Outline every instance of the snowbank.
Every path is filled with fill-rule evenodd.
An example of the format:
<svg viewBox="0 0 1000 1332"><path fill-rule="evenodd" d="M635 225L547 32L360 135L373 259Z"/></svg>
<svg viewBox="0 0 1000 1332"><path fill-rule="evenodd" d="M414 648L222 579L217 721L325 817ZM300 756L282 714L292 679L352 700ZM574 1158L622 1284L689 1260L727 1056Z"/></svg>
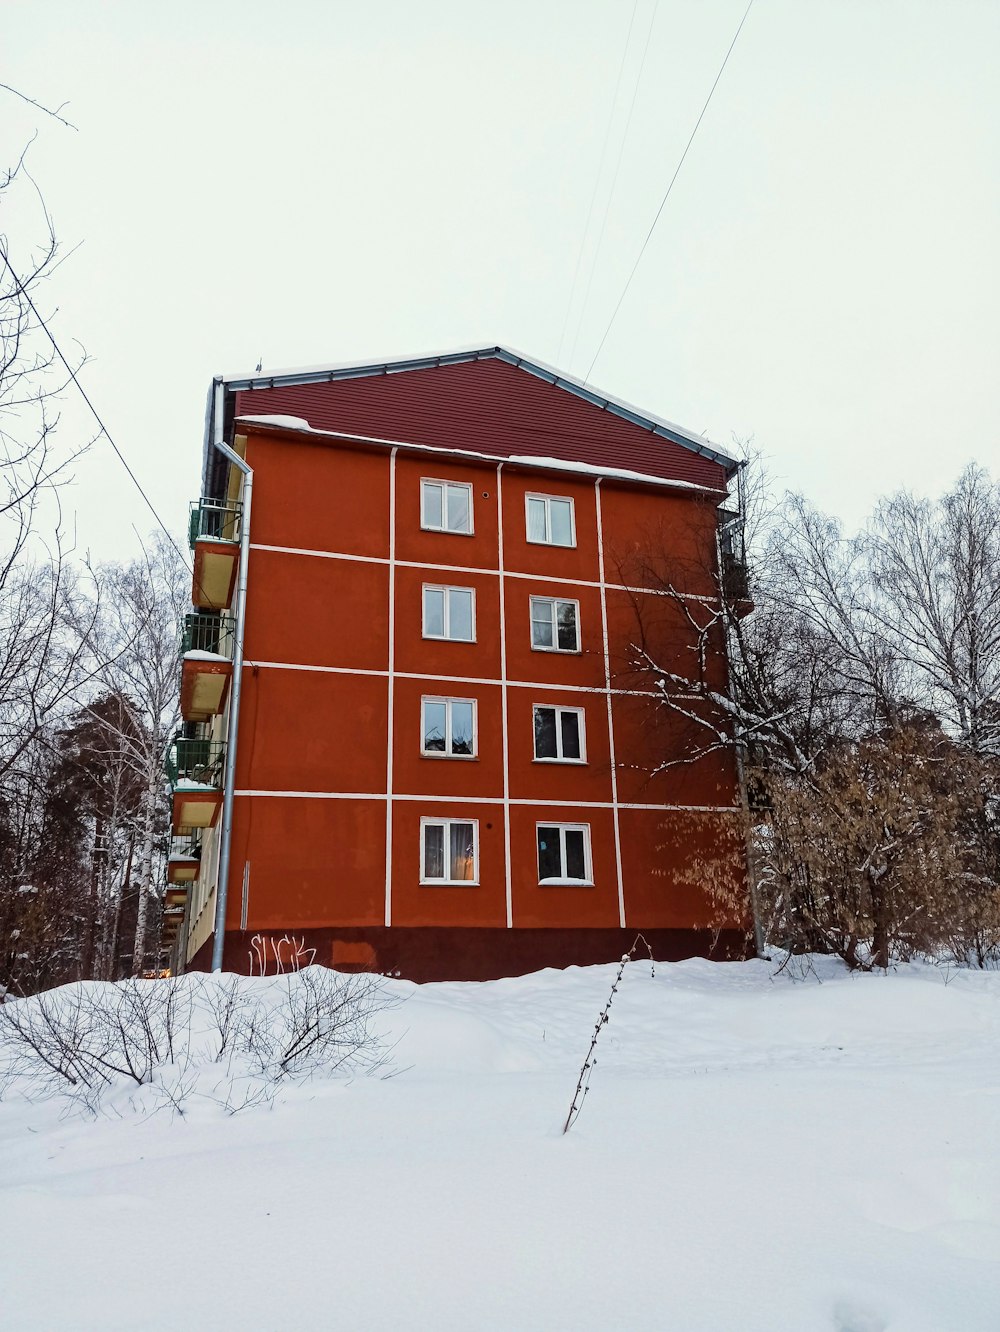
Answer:
<svg viewBox="0 0 1000 1332"><path fill-rule="evenodd" d="M184 1307L197 1325L222 1329L314 1328L491 1330L655 1328L767 1332L993 1331L1000 1306L1000 975L914 967L884 976L850 976L824 960L808 980L774 975L773 963L670 965L630 964L598 1047L598 1063L580 1120L565 1138L560 1132L584 1051L616 969L596 966L479 985L386 983L399 1005L378 1015L396 1076L316 1079L287 1089L273 1107L230 1117L209 1103L182 1118L118 1105L119 1118L67 1119L56 1102L26 1103L13 1093L0 1105L0 1324L20 1329L168 1329Z"/></svg>

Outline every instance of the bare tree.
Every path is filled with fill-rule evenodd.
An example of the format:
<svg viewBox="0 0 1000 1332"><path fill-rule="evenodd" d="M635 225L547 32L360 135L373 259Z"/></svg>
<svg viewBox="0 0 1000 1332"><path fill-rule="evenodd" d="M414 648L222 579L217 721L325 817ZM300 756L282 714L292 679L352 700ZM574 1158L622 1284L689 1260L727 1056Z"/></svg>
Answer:
<svg viewBox="0 0 1000 1332"><path fill-rule="evenodd" d="M129 725L116 730L117 751L140 791L132 878L138 894L132 974L140 974L149 950L151 915L161 903L156 848L162 842L167 816L164 756L179 719L179 623L188 600L186 570L172 541L159 533L151 539L141 558L123 565L109 565L97 571L94 578L101 591L101 614L81 628L88 635L100 685L129 702Z"/></svg>
<svg viewBox="0 0 1000 1332"><path fill-rule="evenodd" d="M85 357L79 351L71 362L61 361L47 329L52 315L46 299L47 285L63 260L52 219L26 162L36 129L12 164L0 171L0 207L5 215L29 219L26 228L0 234L0 826L0 957L5 958L3 983L36 966L44 955L51 960L65 943L47 907L49 896L33 877L46 784L58 732L86 681L89 667L86 642L66 631L68 611L79 620L83 601L93 602L71 560L72 548L63 525L58 495L76 458L89 446L86 440L65 448L56 444L61 394ZM0 84L3 102L18 100L67 127L59 107L53 112L20 91ZM41 949L29 947L28 938L49 940Z"/></svg>
<svg viewBox="0 0 1000 1332"><path fill-rule="evenodd" d="M1000 487L981 466L969 465L951 491L935 503L903 491L880 504L861 546L868 563L873 619L897 657L910 663L914 691L924 706L934 711L961 743L976 752L1000 755Z"/></svg>
<svg viewBox="0 0 1000 1332"><path fill-rule="evenodd" d="M716 549L707 535L696 557L701 572L664 554L664 543L631 554L622 579L651 590L634 596L635 633L620 673L655 696L655 718L667 719L658 769L692 765L713 752L735 750L747 776L754 881L775 938L792 947L837 950L853 965L881 965L919 945L933 951L944 946L946 915L952 952L984 962L1000 943L1000 781L995 757L1000 723L1000 488L974 466L937 505L902 494L880 504L867 531L853 538L798 496L788 497L765 527L746 571L734 566L727 527L740 519L722 512ZM695 868L711 880L710 864Z"/></svg>
<svg viewBox="0 0 1000 1332"><path fill-rule="evenodd" d="M55 438L61 392L86 359L79 351L75 363L63 364L49 335L44 300L45 286L64 258L44 199L27 166L28 152L38 132L34 132L14 164L0 171L0 206L10 206L19 195L34 201L36 222L30 239L20 243L7 233L0 234L0 590L24 553L35 527L40 505L68 478L71 465L89 445L80 443L68 451L56 449ZM23 99L47 114L63 118L1 83L0 92Z"/></svg>
<svg viewBox="0 0 1000 1332"><path fill-rule="evenodd" d="M0 235L0 780L8 773L76 688L79 662L59 630L64 602L75 595L75 579L68 567L69 546L62 525L58 492L87 443L65 450L56 449L55 436L60 398L68 373L58 360L40 308L46 284L61 260L54 227L41 195L26 167L27 147L14 165L0 173L0 206L20 192L36 200L37 236L19 250L8 235ZM44 532L38 525L44 513Z"/></svg>
<svg viewBox="0 0 1000 1332"><path fill-rule="evenodd" d="M27 750L72 707L81 690L95 677L94 663L89 654L90 633L101 605L84 575L67 561L58 531L49 559L22 561L9 571L0 592L0 780L11 780Z"/></svg>

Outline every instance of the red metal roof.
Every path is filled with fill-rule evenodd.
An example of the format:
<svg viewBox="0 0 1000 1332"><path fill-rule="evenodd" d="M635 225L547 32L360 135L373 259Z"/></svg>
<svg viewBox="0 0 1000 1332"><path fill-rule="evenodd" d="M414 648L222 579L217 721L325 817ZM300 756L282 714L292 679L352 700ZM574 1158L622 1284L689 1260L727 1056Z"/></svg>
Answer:
<svg viewBox="0 0 1000 1332"><path fill-rule="evenodd" d="M368 373L321 382L291 383L235 388L235 415L284 415L304 418L313 429L339 431L423 445L471 450L497 457L550 457L624 469L725 490L727 470L720 461L602 407L505 359L491 357L410 369Z"/></svg>

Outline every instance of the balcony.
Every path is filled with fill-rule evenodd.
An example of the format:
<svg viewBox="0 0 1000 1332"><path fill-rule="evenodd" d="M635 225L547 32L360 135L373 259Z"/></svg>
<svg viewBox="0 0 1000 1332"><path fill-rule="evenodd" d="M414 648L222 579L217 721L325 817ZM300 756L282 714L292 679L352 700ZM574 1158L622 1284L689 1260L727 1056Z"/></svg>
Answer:
<svg viewBox="0 0 1000 1332"><path fill-rule="evenodd" d="M750 591L745 539L743 499L741 495L739 508L735 510L720 508L718 512L719 529L718 534L722 596L737 617L746 616L753 608Z"/></svg>
<svg viewBox="0 0 1000 1332"><path fill-rule="evenodd" d="M172 826L175 833L214 826L222 804L225 755L225 743L206 739L178 736L171 744L165 764L167 776L173 790Z"/></svg>
<svg viewBox="0 0 1000 1332"><path fill-rule="evenodd" d="M196 833L172 839L167 862L167 885L164 897L164 906L161 923L161 941L164 948L169 950L173 947L184 919L190 888L200 869L201 846ZM175 762L171 772L177 768Z"/></svg>
<svg viewBox="0 0 1000 1332"><path fill-rule="evenodd" d="M221 713L224 707L232 674L233 623L229 617L213 613L197 612L185 617L182 634L182 648L181 713L184 720L190 722L203 722Z"/></svg>
<svg viewBox="0 0 1000 1332"><path fill-rule="evenodd" d="M722 551L722 588L725 599L729 602L748 603L750 597L748 571L746 562L733 553Z"/></svg>
<svg viewBox="0 0 1000 1332"><path fill-rule="evenodd" d="M163 910L161 925L161 937L162 945L168 949L172 947L176 940L179 930L184 918L185 909L184 905L169 905L169 899Z"/></svg>
<svg viewBox="0 0 1000 1332"><path fill-rule="evenodd" d="M173 837L167 864L167 878L168 882L167 905L176 905L178 900L182 906L186 896L188 885L196 879L200 869L201 857L201 848L194 836ZM172 902L172 898L178 899Z"/></svg>
<svg viewBox="0 0 1000 1332"><path fill-rule="evenodd" d="M191 504L189 519L189 543L194 554L193 571L192 603L201 610L223 610L230 606L237 572L241 515L241 505L203 498Z"/></svg>

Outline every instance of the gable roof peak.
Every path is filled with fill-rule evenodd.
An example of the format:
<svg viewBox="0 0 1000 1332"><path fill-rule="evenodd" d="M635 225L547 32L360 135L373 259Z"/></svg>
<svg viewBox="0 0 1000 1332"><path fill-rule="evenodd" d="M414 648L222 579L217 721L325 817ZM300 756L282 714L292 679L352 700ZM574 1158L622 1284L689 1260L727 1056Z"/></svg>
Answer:
<svg viewBox="0 0 1000 1332"><path fill-rule="evenodd" d="M529 373L586 401L718 463L731 475L739 465L738 460L704 436L632 405L624 400L591 387L586 382L508 347L497 345L473 346L415 357L343 363L286 369L276 371L226 374L216 377L231 392L314 383L430 369L484 360L498 360Z"/></svg>

